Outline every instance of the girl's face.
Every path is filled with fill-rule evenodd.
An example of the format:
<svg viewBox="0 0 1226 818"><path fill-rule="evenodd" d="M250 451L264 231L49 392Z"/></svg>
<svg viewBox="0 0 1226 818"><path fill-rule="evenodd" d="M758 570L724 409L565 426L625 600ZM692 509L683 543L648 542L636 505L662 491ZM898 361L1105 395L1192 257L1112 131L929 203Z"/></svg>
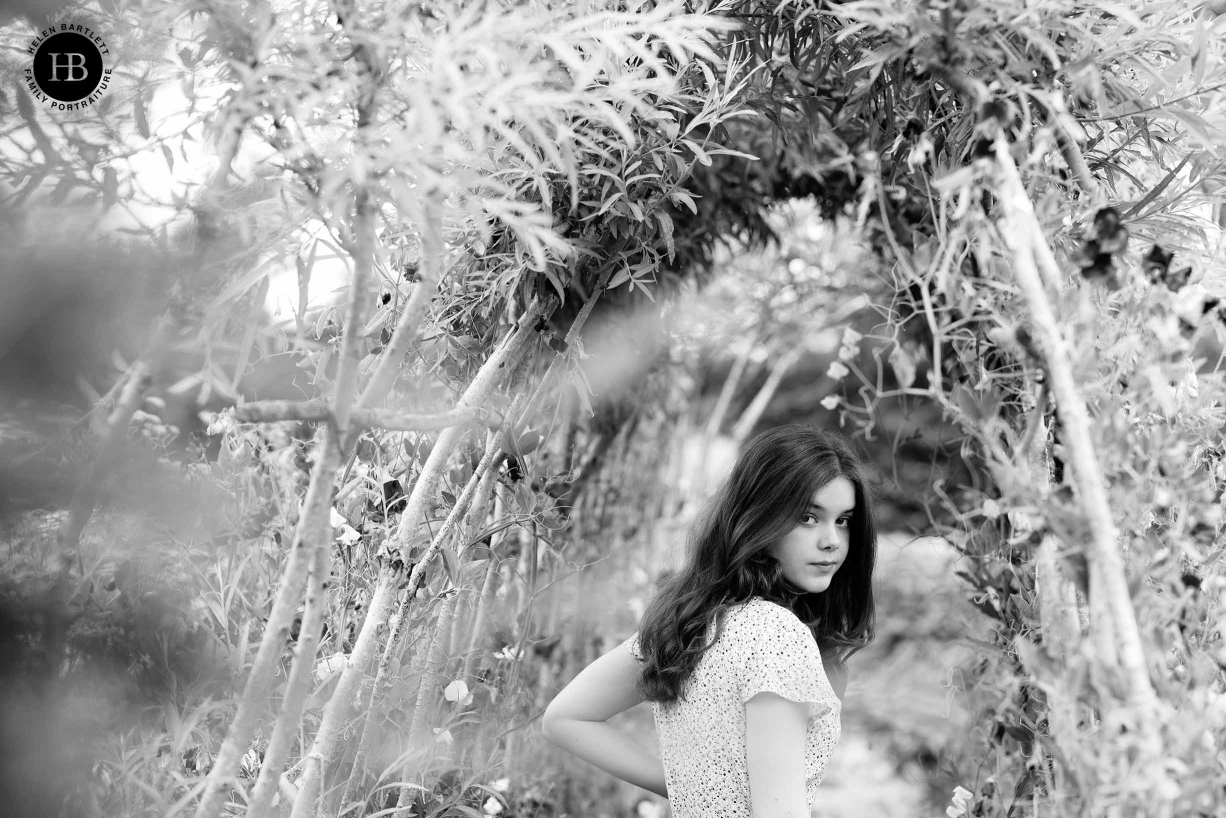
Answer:
<svg viewBox="0 0 1226 818"><path fill-rule="evenodd" d="M845 560L849 550L851 515L855 508L855 492L853 484L846 477L838 476L813 494L809 510L802 519L801 523L771 548L770 552L782 565L784 577L810 594L827 590L834 575Z"/></svg>

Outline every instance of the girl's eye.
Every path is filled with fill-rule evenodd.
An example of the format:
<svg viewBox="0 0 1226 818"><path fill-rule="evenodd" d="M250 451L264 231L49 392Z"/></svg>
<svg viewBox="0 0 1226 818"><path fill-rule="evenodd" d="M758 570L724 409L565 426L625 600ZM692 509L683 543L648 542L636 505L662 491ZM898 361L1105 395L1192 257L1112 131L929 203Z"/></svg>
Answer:
<svg viewBox="0 0 1226 818"><path fill-rule="evenodd" d="M836 524L842 527L849 527L851 522L851 517L847 515L837 517ZM816 523L817 521L817 516L812 513L806 513L802 518L802 522L809 520L811 520Z"/></svg>

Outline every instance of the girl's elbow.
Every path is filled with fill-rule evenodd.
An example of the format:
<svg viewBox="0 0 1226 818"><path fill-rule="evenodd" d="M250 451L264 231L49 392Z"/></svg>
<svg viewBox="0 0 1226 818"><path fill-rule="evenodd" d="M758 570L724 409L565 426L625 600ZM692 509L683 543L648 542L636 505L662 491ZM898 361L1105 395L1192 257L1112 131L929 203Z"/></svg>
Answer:
<svg viewBox="0 0 1226 818"><path fill-rule="evenodd" d="M556 743L556 730L559 720L557 713L548 708L542 716L541 727L542 736L551 743Z"/></svg>

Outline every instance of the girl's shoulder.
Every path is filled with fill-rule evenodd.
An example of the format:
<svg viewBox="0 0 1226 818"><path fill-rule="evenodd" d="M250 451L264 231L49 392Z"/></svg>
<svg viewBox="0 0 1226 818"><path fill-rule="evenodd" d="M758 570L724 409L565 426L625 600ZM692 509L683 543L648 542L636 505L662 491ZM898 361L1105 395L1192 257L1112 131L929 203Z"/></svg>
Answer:
<svg viewBox="0 0 1226 818"><path fill-rule="evenodd" d="M749 600L732 605L729 610L735 610L744 616L757 617L779 617L784 616L796 618L792 610L785 606L761 596L753 596Z"/></svg>
<svg viewBox="0 0 1226 818"><path fill-rule="evenodd" d="M766 628L787 628L794 629L798 627L808 630L791 609L762 597L753 597L747 601L738 603L729 607L726 613L727 623L738 630L754 632Z"/></svg>
<svg viewBox="0 0 1226 818"><path fill-rule="evenodd" d="M820 649L811 629L789 607L764 598L756 597L746 602L731 606L725 630L729 636L729 648L737 652L761 656L789 657L789 661L800 661L797 657L804 657L804 662L815 661L820 663Z"/></svg>

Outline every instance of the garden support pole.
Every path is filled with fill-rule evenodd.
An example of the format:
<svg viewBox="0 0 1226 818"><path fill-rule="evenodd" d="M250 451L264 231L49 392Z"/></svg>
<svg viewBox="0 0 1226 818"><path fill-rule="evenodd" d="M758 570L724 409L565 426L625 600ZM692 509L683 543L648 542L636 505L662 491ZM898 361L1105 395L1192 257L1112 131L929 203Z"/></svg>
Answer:
<svg viewBox="0 0 1226 818"><path fill-rule="evenodd" d="M359 721L376 722L381 721L381 702L386 688L390 685L392 660L398 651L400 639L409 620L410 604L415 595L414 588L403 596L388 622L388 633L376 672L374 685L366 713L359 716ZM434 539L431 552L441 550L447 540L451 539L461 517L470 507L484 477L491 473L496 473L501 461L500 452L504 433L490 431L486 453ZM355 759L342 796L342 815L352 802L362 778L372 736L369 726L363 732ZM422 562L427 563L432 557L423 557Z"/></svg>
<svg viewBox="0 0 1226 818"><path fill-rule="evenodd" d="M323 774L334 753L347 712L353 701L358 683L377 645L376 631L387 622L401 579L401 571L388 558L381 569L366 616L352 652L347 657L336 687L324 708L320 726L306 760L291 818L312 818L316 815ZM554 294L548 292L525 312L497 350L483 365L455 408L486 405L505 373L519 362L537 336L534 329L552 313L559 302ZM464 431L458 426L450 426L440 435L415 482L399 524L390 544L391 557L403 563L409 558L410 543L435 500L436 489L447 462ZM436 540L413 568L409 581L408 593L410 600L422 581L426 566L436 553L439 544Z"/></svg>
<svg viewBox="0 0 1226 818"><path fill-rule="evenodd" d="M762 416L786 373L805 351L803 346L796 345L790 347L780 356L773 363L766 381L737 421L731 433L732 438L738 445L744 441Z"/></svg>
<svg viewBox="0 0 1226 818"><path fill-rule="evenodd" d="M441 223L436 205L427 201L425 208L425 218L420 238L421 252L417 280L391 338L381 355L373 374L357 403L357 408L374 409L390 392L405 356L420 334L420 328L425 320L434 294L442 277L445 254Z"/></svg>
<svg viewBox="0 0 1226 818"><path fill-rule="evenodd" d="M408 751L407 760L402 772L402 784L398 796L396 818L403 818L414 799L415 788L409 785L410 765L422 757L418 753L420 749L432 745L433 739L424 738L429 712L436 694L437 678L443 661L444 643L450 628L458 596L458 589L453 588L442 604L434 625L423 668L423 675L417 691L408 737Z"/></svg>
<svg viewBox="0 0 1226 818"><path fill-rule="evenodd" d="M1010 229L1020 231L1016 234L1006 233L1005 237L1007 242L1027 241L1032 249L1034 262L1048 298L1058 297L1062 291L1064 276L1048 244L1019 173L1001 135L996 145L1003 182L1002 189L1003 202ZM1005 154L999 154L1003 143Z"/></svg>
<svg viewBox="0 0 1226 818"><path fill-rule="evenodd" d="M248 747L260 712L271 693L276 668L288 635L307 568L317 550L324 552L323 563L327 567L332 539L330 518L332 489L341 460L342 438L347 430L351 406L356 397L362 328L373 268L375 207L369 192L364 189L358 192L356 213L358 254L350 287L333 406L333 422L325 426L316 449L316 460L291 550L261 642L234 719L207 780L206 787L196 814L197 818L217 818L224 803L225 794ZM287 695L276 723L287 722L291 733L298 728L306 693L301 696ZM318 640L301 640L294 667L305 662L308 681ZM260 773L263 779L266 768L276 768L267 773L273 783L279 779L284 758L266 756ZM262 792L271 797L271 784L266 782ZM321 609L326 603L321 593L316 602ZM321 614L307 610L305 618Z"/></svg>
<svg viewBox="0 0 1226 818"><path fill-rule="evenodd" d="M325 598L326 578L330 572L330 561L327 549L313 548L307 580L306 601L293 663L287 684L281 716L277 719L260 767L259 775L250 796L247 812L248 818L261 818L268 814L279 785L286 759L298 731L301 716L306 698L310 691L314 662L309 657L314 657L321 637L326 609Z"/></svg>
<svg viewBox="0 0 1226 818"><path fill-rule="evenodd" d="M356 428L373 428L385 431L435 431L466 422L500 423L503 415L493 410L475 407L434 414L414 414L372 409L354 409L350 415L350 426ZM291 420L313 422L333 422L333 412L323 401L257 401L233 407L234 420L245 423L264 423Z"/></svg>
<svg viewBox="0 0 1226 818"><path fill-rule="evenodd" d="M758 334L756 330L750 337L749 342L736 357L715 404L705 428L705 435L707 439L712 439L718 435L726 413L738 386L747 369L747 365L756 344Z"/></svg>
<svg viewBox="0 0 1226 818"><path fill-rule="evenodd" d="M480 646L480 638L484 630L485 620L490 597L493 592L494 577L498 570L500 545L511 535L510 529L494 534L498 539L497 545L491 540L491 555L485 570L484 580L474 608L474 614L464 661L464 667L461 677L471 689L475 683L473 679ZM505 488L496 485L494 501L494 520L499 520L508 511L512 504L505 497Z"/></svg>
<svg viewBox="0 0 1226 818"><path fill-rule="evenodd" d="M1135 613L1131 601L1123 560L1118 549L1119 532L1111 511L1105 479L1093 446L1093 433L1088 411L1077 387L1069 351L1032 254L1041 234L1028 197L1020 181L1003 135L996 135L995 147L1000 166L1008 168L1001 198L1007 219L1002 231L1014 251L1016 279L1034 323L1035 335L1045 358L1053 394L1065 433L1062 437L1069 451L1069 462L1092 532L1089 551L1091 566L1090 605L1094 615L1093 628L1114 625L1116 650L1123 675L1125 701L1134 711L1140 734L1148 740L1156 739L1157 700L1149 678ZM1100 662L1110 662L1113 657L1097 657Z"/></svg>
<svg viewBox="0 0 1226 818"><path fill-rule="evenodd" d="M234 721L208 778L196 817L217 818L223 806L225 794L250 741L257 718L271 691L275 671L301 590L307 565L318 564L322 573L330 563L332 489L344 452L351 442L350 417L356 401L366 312L374 263L378 206L362 165L354 162L351 181L355 192L352 253L355 264L345 316L330 420L320 439L302 516L298 522L292 550ZM354 56L364 69L357 108L355 148L359 153L366 149L376 109L376 92L384 74L376 66L377 54L360 41L354 48ZM298 728L306 695L286 695L274 730L288 722L286 729ZM300 638L299 651L293 666L308 677L319 641ZM276 767L269 775L279 781L283 760L266 758L263 766ZM303 792L295 803L295 810L315 796ZM317 607L327 606L322 592L314 600ZM304 620L323 613L307 609ZM344 18L353 21L350 7L345 9Z"/></svg>
<svg viewBox="0 0 1226 818"><path fill-rule="evenodd" d="M436 623L436 631L431 642L423 676L419 689L409 733L410 748L419 741L425 725L425 714L441 661L441 652L445 638L449 631L451 617L459 591L456 587L456 594L447 601ZM487 476L495 473L501 462L501 449L504 432L500 431L489 435L485 454L436 539L440 544L451 538L452 532L459 528L461 536L464 528L458 525L462 517L466 515ZM462 540L457 540L456 561L461 567L465 550ZM400 800L400 807L406 806L406 793L402 790ZM522 394L516 400L517 405L522 399Z"/></svg>

